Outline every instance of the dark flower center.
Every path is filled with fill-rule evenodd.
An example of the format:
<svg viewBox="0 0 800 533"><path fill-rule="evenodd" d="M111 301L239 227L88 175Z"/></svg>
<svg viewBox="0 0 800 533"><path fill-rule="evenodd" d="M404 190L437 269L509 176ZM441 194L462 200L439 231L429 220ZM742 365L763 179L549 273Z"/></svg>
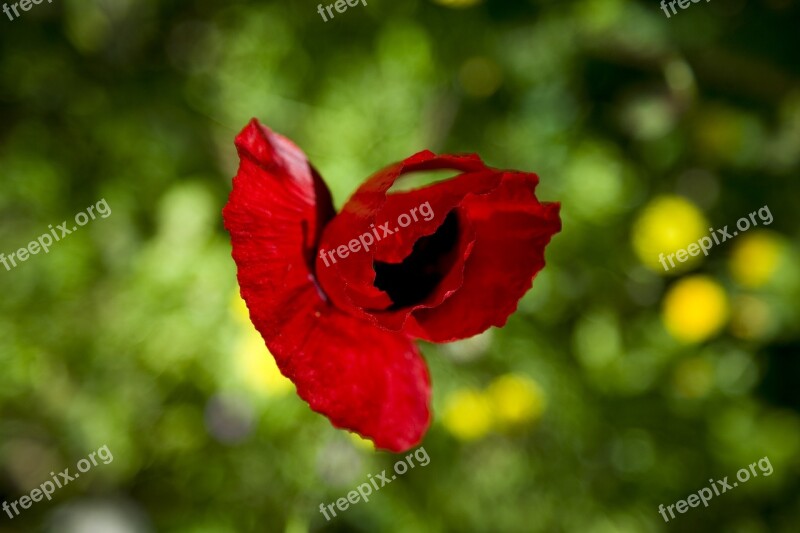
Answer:
<svg viewBox="0 0 800 533"><path fill-rule="evenodd" d="M400 263L389 263L374 261L373 265L376 275L374 286L386 292L394 303L388 310L394 310L415 305L422 302L433 293L437 286L451 269L458 258L456 243L458 242L459 228L458 216L451 210L434 234L420 238L416 241L410 254Z"/></svg>

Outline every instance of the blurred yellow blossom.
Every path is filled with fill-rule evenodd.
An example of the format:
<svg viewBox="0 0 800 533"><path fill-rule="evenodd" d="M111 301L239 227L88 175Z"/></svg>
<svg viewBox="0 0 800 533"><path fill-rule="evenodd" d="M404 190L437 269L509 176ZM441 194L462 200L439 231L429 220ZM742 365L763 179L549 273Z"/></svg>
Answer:
<svg viewBox="0 0 800 533"><path fill-rule="evenodd" d="M442 417L442 422L447 430L457 438L463 440L474 440L484 436L492 429L492 406L486 394L481 391L470 389L464 389L451 394L447 399L445 408Z"/></svg>
<svg viewBox="0 0 800 533"><path fill-rule="evenodd" d="M374 443L370 440L362 437L356 433L350 432L349 435L351 441L357 449L365 451L375 451L375 447Z"/></svg>
<svg viewBox="0 0 800 533"><path fill-rule="evenodd" d="M672 253L679 249L686 248L688 244L698 241L702 237L708 234L708 223L701 211L693 204L683 197L672 195L658 196L644 207L633 226L632 242L635 253L642 263L652 270L663 274L667 273L659 260L659 255ZM699 261L700 256L690 256L686 263L677 263L676 268L670 269L669 274L684 271Z"/></svg>
<svg viewBox="0 0 800 533"><path fill-rule="evenodd" d="M783 244L778 236L772 232L766 231L756 231L743 236L736 242L730 258L730 269L733 277L736 282L748 288L757 288L767 283L773 276L779 264L784 248Z"/></svg>
<svg viewBox="0 0 800 533"><path fill-rule="evenodd" d="M463 389L455 392L447 398L442 421L447 430L461 440L474 440L482 437L495 428L505 428L538 420L544 412L546 405L546 398L540 386L530 378L514 374L509 374L496 378L485 390Z"/></svg>
<svg viewBox="0 0 800 533"><path fill-rule="evenodd" d="M241 297L237 287L231 300L231 311L238 323L254 328L253 327L250 320L249 310L245 302Z"/></svg>
<svg viewBox="0 0 800 533"><path fill-rule="evenodd" d="M527 377L511 374L507 374L496 379L488 386L487 393L492 406L494 415L499 423L503 425L509 425L538 420L541 416L545 409L545 395L537 383Z"/></svg>
<svg viewBox="0 0 800 533"><path fill-rule="evenodd" d="M662 319L667 330L675 338L685 342L700 342L716 334L724 325L728 316L728 302L724 289L713 279L704 275L695 275L683 279L674 284L669 290L664 299L662 311Z"/></svg>
<svg viewBox="0 0 800 533"><path fill-rule="evenodd" d="M270 395L282 395L292 391L294 386L290 380L281 374L273 357L267 348L262 337L251 323L249 317L249 313L245 303L237 293L233 301L232 312L241 326L242 331L236 356L236 362L238 373L244 383L255 392Z"/></svg>
<svg viewBox="0 0 800 533"><path fill-rule="evenodd" d="M273 357L267 348L260 334L251 326L240 341L239 349L237 355L237 364L239 373L243 382L254 391L270 395L282 395L292 391L294 386L290 380L282 375Z"/></svg>

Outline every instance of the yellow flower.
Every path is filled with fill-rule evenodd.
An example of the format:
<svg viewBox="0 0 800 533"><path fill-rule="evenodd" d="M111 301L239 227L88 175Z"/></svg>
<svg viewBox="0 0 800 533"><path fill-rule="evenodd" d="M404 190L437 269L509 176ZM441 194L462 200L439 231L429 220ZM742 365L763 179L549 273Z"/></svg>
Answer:
<svg viewBox="0 0 800 533"><path fill-rule="evenodd" d="M488 388L487 393L492 406L495 418L503 425L511 425L534 421L540 418L545 408L545 396L538 384L529 378L512 374L508 374L495 379Z"/></svg>
<svg viewBox="0 0 800 533"><path fill-rule="evenodd" d="M241 297L237 286L237 288L231 300L231 312L236 320L241 324L253 328L250 320L249 311L245 302Z"/></svg>
<svg viewBox="0 0 800 533"><path fill-rule="evenodd" d="M493 422L492 417L491 403L483 392L470 389L466 389L454 393L448 397L442 417L442 422L446 429L458 439L468 441L483 437L490 431Z"/></svg>
<svg viewBox="0 0 800 533"><path fill-rule="evenodd" d="M244 301L237 292L232 301L232 313L241 325L242 335L239 341L239 348L237 352L236 362L239 376L246 385L256 392L269 395L282 395L292 391L294 386L290 380L281 374L273 357L267 348L263 339L250 321L248 309Z"/></svg>
<svg viewBox="0 0 800 533"><path fill-rule="evenodd" d="M351 441L357 449L365 451L375 451L375 447L374 443L370 440L366 439L362 437L356 433L350 432L349 435Z"/></svg>
<svg viewBox="0 0 800 533"><path fill-rule="evenodd" d="M237 356L237 364L240 377L249 388L260 393L273 396L282 395L292 391L294 386L290 380L282 375L273 357L267 348L261 336L251 325L240 341L240 346Z"/></svg>
<svg viewBox="0 0 800 533"><path fill-rule="evenodd" d="M715 281L708 276L700 275L695 275L680 280L671 287L664 299L662 311L662 319L667 330L675 338L685 342L698 342L708 339L719 331L726 322L728 314L728 302L724 289Z"/></svg>
<svg viewBox="0 0 800 533"><path fill-rule="evenodd" d="M772 278L778 267L784 249L783 244L774 233L766 231L757 231L743 236L736 242L730 260L730 267L733 278L741 285L750 288L756 288L764 285Z"/></svg>
<svg viewBox="0 0 800 533"><path fill-rule="evenodd" d="M702 237L708 234L709 226L701 211L694 204L679 196L670 195L655 198L643 209L633 226L632 242L635 253L643 264L652 270L663 274L667 273L659 259L660 254L668 255L680 249L686 249L689 244L695 243ZM687 261L682 263L675 260L675 268L669 267L669 274L684 271L699 260L700 256L690 256Z"/></svg>

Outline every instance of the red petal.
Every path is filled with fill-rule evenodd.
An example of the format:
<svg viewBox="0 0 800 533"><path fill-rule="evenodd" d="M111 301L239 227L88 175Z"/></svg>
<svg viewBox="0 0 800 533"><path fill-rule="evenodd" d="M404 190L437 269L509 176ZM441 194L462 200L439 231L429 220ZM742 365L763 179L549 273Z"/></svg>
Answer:
<svg viewBox="0 0 800 533"><path fill-rule="evenodd" d="M430 383L426 367L414 343L404 335L382 330L369 323L346 314L330 305L315 283L312 267L319 234L334 213L327 187L299 149L289 141L253 120L235 139L241 162L228 203L223 212L226 227L230 233L242 296L248 305L253 323L264 338L282 373L294 382L301 397L338 427L349 429L373 440L376 446L394 451L405 451L420 441L429 424Z"/></svg>
<svg viewBox="0 0 800 533"><path fill-rule="evenodd" d="M485 166L476 155L456 156L447 155L437 156L427 150L376 173L356 191L337 216L325 229L320 242L321 253L344 246L361 235L377 231L376 245L367 252L361 251L333 263L320 257L315 261L318 279L325 292L337 306L366 318L371 318L371 314L363 310L385 309L392 305L391 298L383 291L374 286L375 276L373 261L398 262L410 253L415 242L421 237L433 234L442 224L448 212L455 208L467 193L481 194L490 191L499 183L500 175ZM465 171L459 177L428 187L405 193L389 195L385 194L399 177L412 172L445 168ZM393 230L398 215L425 202L429 202L435 215L431 221L419 220L385 240L378 240L383 232L377 228L389 221Z"/></svg>
<svg viewBox="0 0 800 533"><path fill-rule="evenodd" d="M320 243L323 250L339 247L388 220L393 230L398 216L428 201L435 215L430 221L419 220L382 240L366 253L362 250L327 267L317 258L317 271L321 286L337 305L355 314L369 319L389 330L399 330L433 342L445 342L475 335L494 325L503 325L531 284L534 276L544 265L544 247L560 228L559 204L540 204L534 193L538 178L535 174L503 171L486 167L477 156L436 156L429 152L422 152L375 175L358 190L324 232ZM374 261L398 263L408 256L419 238L435 233L451 210L457 214L459 223L458 258L433 292L422 301L399 309L391 308L393 302L386 293L375 286ZM433 168L452 168L466 173L447 181L405 193L386 195L389 188L403 174Z"/></svg>
<svg viewBox="0 0 800 533"><path fill-rule="evenodd" d="M436 308L414 310L405 332L433 342L447 342L475 335L493 326L503 326L517 307L520 298L531 288L534 276L545 266L544 251L552 236L561 229L558 203L539 203L534 193L537 180L535 175L523 173L505 173L499 187L489 195L467 197L462 204L466 218L473 223L475 234L475 244L464 268L464 282L461 288Z"/></svg>

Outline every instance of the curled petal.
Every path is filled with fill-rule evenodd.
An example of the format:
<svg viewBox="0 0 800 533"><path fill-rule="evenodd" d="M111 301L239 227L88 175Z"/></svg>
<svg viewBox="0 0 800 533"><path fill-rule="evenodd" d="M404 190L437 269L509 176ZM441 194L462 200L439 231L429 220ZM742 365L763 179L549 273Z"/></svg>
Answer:
<svg viewBox="0 0 800 533"><path fill-rule="evenodd" d="M405 335L380 329L331 305L317 285L314 274L314 260L321 231L335 214L327 187L299 149L289 141L253 120L236 139L241 164L228 202L223 212L226 228L230 233L242 296L250 311L251 319L275 358L282 373L295 383L298 393L314 410L327 416L335 426L354 431L374 441L377 447L402 452L418 443L430 423L430 384L427 369L414 343Z"/></svg>
<svg viewBox="0 0 800 533"><path fill-rule="evenodd" d="M434 342L446 342L475 335L494 325L503 325L544 265L544 248L552 236L560 230L559 205L539 202L534 193L539 178L534 174L488 168L476 155L452 156L422 152L375 174L357 191L323 233L320 244L322 252L337 248L370 233L374 235L375 245L330 264L333 257L317 257L318 278L323 289L337 306L391 331L399 331ZM444 182L408 192L388 194L390 187L403 175L417 171L446 168L461 171L461 175ZM398 217L417 211L425 203L434 216L422 218L416 215L413 223L403 228L398 227Z"/></svg>

